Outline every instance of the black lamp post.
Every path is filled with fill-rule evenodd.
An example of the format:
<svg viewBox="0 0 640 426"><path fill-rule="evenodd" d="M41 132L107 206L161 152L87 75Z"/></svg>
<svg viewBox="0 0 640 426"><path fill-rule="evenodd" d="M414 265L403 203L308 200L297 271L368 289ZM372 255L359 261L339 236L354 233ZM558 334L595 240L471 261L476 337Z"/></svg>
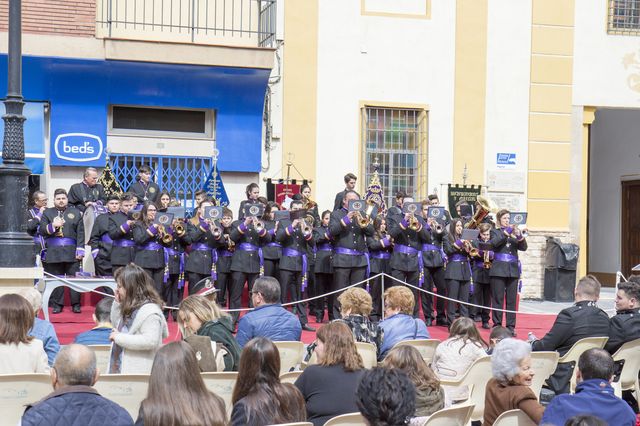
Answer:
<svg viewBox="0 0 640 426"><path fill-rule="evenodd" d="M33 239L25 231L26 227L28 188L28 178L30 171L24 164L25 155L24 150L24 125L22 88L21 45L21 0L9 0L8 65L8 84L7 97L5 101L6 114L2 117L5 122L5 128L2 151L3 163L0 167L0 267L33 267L35 263L34 258Z"/></svg>

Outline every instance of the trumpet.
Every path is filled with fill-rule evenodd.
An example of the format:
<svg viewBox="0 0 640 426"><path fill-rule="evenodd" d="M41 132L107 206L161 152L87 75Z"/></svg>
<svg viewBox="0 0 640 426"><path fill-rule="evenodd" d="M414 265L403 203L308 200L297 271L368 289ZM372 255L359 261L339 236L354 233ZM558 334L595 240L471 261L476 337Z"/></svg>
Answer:
<svg viewBox="0 0 640 426"><path fill-rule="evenodd" d="M186 231L184 224L181 220L178 220L174 227L175 232L178 237L183 237Z"/></svg>
<svg viewBox="0 0 640 426"><path fill-rule="evenodd" d="M513 225L513 229L512 234L514 237L519 238L521 235L524 239L525 238L528 236L528 229L525 227L522 229L519 228L518 225Z"/></svg>
<svg viewBox="0 0 640 426"><path fill-rule="evenodd" d="M484 250L483 263L483 268L485 269L489 269L491 266L490 251L488 250Z"/></svg>
<svg viewBox="0 0 640 426"><path fill-rule="evenodd" d="M362 228L364 228L368 226L371 222L373 212L375 208L374 204L370 202L367 202L367 206L363 215L363 212L359 211L356 213L358 225Z"/></svg>
<svg viewBox="0 0 640 426"><path fill-rule="evenodd" d="M410 218L409 219L409 228L414 231L418 231L419 230L421 226L419 221L415 215L411 214Z"/></svg>
<svg viewBox="0 0 640 426"><path fill-rule="evenodd" d="M299 224L300 225L300 229L302 233L305 237L311 234L313 230L311 226L304 220L301 220Z"/></svg>
<svg viewBox="0 0 640 426"><path fill-rule="evenodd" d="M254 222L254 227L257 232L260 233L265 229L265 225L264 222L256 220L258 221Z"/></svg>
<svg viewBox="0 0 640 426"><path fill-rule="evenodd" d="M224 238L228 248L226 249L230 252L234 252L235 250L235 242L230 238L229 234L224 234Z"/></svg>
<svg viewBox="0 0 640 426"><path fill-rule="evenodd" d="M211 231L213 236L217 239L221 236L223 232L221 228L214 222L213 225L214 226L212 230Z"/></svg>
<svg viewBox="0 0 640 426"><path fill-rule="evenodd" d="M63 229L65 222L61 211L58 211L58 219L59 217L61 221L61 225L57 228L56 235L58 237L62 237L64 236L63 231Z"/></svg>
<svg viewBox="0 0 640 426"><path fill-rule="evenodd" d="M163 226L165 225L159 225L158 228L158 232L160 236L161 240L164 244L171 244L173 241L173 236L171 233L167 232L167 229Z"/></svg>

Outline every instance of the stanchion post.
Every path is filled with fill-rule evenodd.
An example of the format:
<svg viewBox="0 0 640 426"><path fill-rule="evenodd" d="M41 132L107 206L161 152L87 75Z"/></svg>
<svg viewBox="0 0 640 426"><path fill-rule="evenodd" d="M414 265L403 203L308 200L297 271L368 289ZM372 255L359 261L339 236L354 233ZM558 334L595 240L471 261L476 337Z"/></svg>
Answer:
<svg viewBox="0 0 640 426"><path fill-rule="evenodd" d="M385 311L384 306L385 306L384 302L385 284L385 274L386 276L385 272L381 273L381 300L382 304L381 317L383 321L385 318Z"/></svg>

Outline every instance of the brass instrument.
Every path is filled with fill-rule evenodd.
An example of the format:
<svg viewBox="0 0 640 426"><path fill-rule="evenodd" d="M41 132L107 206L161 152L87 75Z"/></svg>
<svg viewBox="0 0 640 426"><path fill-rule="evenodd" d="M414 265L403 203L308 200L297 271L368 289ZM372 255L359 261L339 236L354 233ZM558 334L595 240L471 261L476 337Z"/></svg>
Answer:
<svg viewBox="0 0 640 426"><path fill-rule="evenodd" d="M60 211L58 211L58 218L60 218L62 222L62 224L57 229L55 235L58 237L64 237L63 230L64 225L65 221L63 217L63 213Z"/></svg>
<svg viewBox="0 0 640 426"><path fill-rule="evenodd" d="M414 215L412 213L409 219L409 228L414 231L418 231L419 230L421 226L419 221L417 217Z"/></svg>
<svg viewBox="0 0 640 426"><path fill-rule="evenodd" d="M173 241L173 236L171 233L167 232L167 229L163 226L165 225L159 225L158 228L158 234L160 237L161 241L165 244L171 244Z"/></svg>
<svg viewBox="0 0 640 426"><path fill-rule="evenodd" d="M227 245L227 250L230 252L234 252L235 250L235 242L230 238L229 234L224 234L224 238Z"/></svg>
<svg viewBox="0 0 640 426"><path fill-rule="evenodd" d="M134 211L130 213L131 220L138 221L141 219L141 211Z"/></svg>
<svg viewBox="0 0 640 426"><path fill-rule="evenodd" d="M317 203L313 200L310 198L305 198L304 201L302 209L308 210L312 209L317 206Z"/></svg>
<svg viewBox="0 0 640 426"><path fill-rule="evenodd" d="M483 263L483 268L485 269L489 269L491 266L490 251L488 250L484 250Z"/></svg>
<svg viewBox="0 0 640 426"><path fill-rule="evenodd" d="M444 226L438 222L436 220L434 228L436 233L439 235L443 233L444 229Z"/></svg>
<svg viewBox="0 0 640 426"><path fill-rule="evenodd" d="M358 224L361 228L365 228L366 227L370 224L375 206L373 203L367 202L367 206L364 212L364 215L361 211L357 211L356 216L356 217Z"/></svg>
<svg viewBox="0 0 640 426"><path fill-rule="evenodd" d="M223 232L221 228L214 222L213 223L213 228L211 231L213 236L217 239L221 236Z"/></svg>
<svg viewBox="0 0 640 426"><path fill-rule="evenodd" d="M259 221L254 222L254 227L257 232L260 233L265 229L265 225L264 222L257 220Z"/></svg>
<svg viewBox="0 0 640 426"><path fill-rule="evenodd" d="M301 220L299 223L301 232L305 237L311 234L313 230L313 228L305 221L307 220Z"/></svg>
<svg viewBox="0 0 640 426"><path fill-rule="evenodd" d="M489 213L497 211L497 208L493 202L489 199L482 196L478 195L476 200L480 207L477 210L470 222L466 223L464 227L468 229L475 229L479 226L482 221Z"/></svg>
<svg viewBox="0 0 640 426"><path fill-rule="evenodd" d="M176 223L174 227L175 232L178 237L182 237L185 235L186 231L183 221L179 219Z"/></svg>

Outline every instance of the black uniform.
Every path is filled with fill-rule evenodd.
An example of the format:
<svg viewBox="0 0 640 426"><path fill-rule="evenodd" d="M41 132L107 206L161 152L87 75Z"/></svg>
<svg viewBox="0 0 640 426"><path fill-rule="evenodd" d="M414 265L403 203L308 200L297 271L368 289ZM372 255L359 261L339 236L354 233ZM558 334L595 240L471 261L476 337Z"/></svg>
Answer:
<svg viewBox="0 0 640 426"><path fill-rule="evenodd" d="M520 276L520 269L518 257L518 251L527 251L527 243L525 237L519 240L512 236L509 228L505 229L498 228L491 230L491 238L490 242L493 248L495 254L495 258L490 269L492 301L492 307L502 309L506 292L506 310L516 311L516 306L518 287L518 283ZM513 331L516 325L516 317L515 313L506 313L506 327ZM493 308L492 313L493 326L502 325L502 312Z"/></svg>
<svg viewBox="0 0 640 426"><path fill-rule="evenodd" d="M613 354L625 343L640 338L640 309L638 308L619 311L610 320L610 324L609 339L604 347L609 353Z"/></svg>
<svg viewBox="0 0 640 426"><path fill-rule="evenodd" d="M109 235L109 225L111 213L106 213L98 216L95 221L92 230L89 242L91 248L94 261L96 275L101 276L112 276L113 272L111 262L111 254L113 241Z"/></svg>
<svg viewBox="0 0 640 426"><path fill-rule="evenodd" d="M195 217L187 223L187 231L186 242L191 245L191 250L187 258L185 269L187 273L190 289L199 281L214 274L214 257L218 255L216 250L221 244L222 237L215 238L211 231L210 225L205 221L199 218L197 218L197 226ZM217 264L215 270L217 274Z"/></svg>
<svg viewBox="0 0 640 426"><path fill-rule="evenodd" d="M308 281L309 259L308 247L315 244L312 231L305 236L299 226L293 229L291 220L286 220L279 223L278 230L276 233L276 240L282 244L282 255L280 261L280 265L281 287L285 288L281 296L282 303L287 299L287 293L290 293L292 302L300 301L303 297L303 291L302 287L308 285ZM297 314L300 321L303 326L308 322L305 303L293 304L293 311Z"/></svg>
<svg viewBox="0 0 640 426"><path fill-rule="evenodd" d="M335 197L333 211L335 211L340 210L343 206L343 200L345 196L348 191L346 188L345 190L338 192ZM356 191L356 195L360 198L360 196Z"/></svg>
<svg viewBox="0 0 640 426"><path fill-rule="evenodd" d="M383 273L390 274L391 269L390 264L392 253L391 238L386 234L382 235L377 235L366 239L370 255L370 277ZM382 299L382 277L378 277L370 280L370 292L372 299L372 310L370 316L371 321L379 321L383 312ZM393 282L386 279L385 286L393 286Z"/></svg>
<svg viewBox="0 0 640 426"><path fill-rule="evenodd" d="M463 302L468 302L469 298L470 282L472 275L468 256L460 240L454 242L448 237L444 237L444 249L448 257L448 262L445 272L445 278L448 290L448 297ZM456 305L459 305L459 311L462 316L469 317L467 304L448 301L447 306L447 314L449 322L455 321Z"/></svg>
<svg viewBox="0 0 640 426"><path fill-rule="evenodd" d="M315 278L315 296L317 296L328 293L333 286L333 271L332 262L333 250L332 241L328 226L320 226L314 229L314 238L316 251L315 256L314 272ZM325 301L330 320L334 320L332 297L324 297L315 300L314 307L314 312L317 322L322 322L324 315Z"/></svg>
<svg viewBox="0 0 640 426"><path fill-rule="evenodd" d="M421 217L416 217L419 226L417 230L412 230L405 219L393 221L392 225L389 229L389 233L394 241L394 249L390 259L391 275L397 279L405 282L415 287L408 287L413 293L415 302L414 307L413 316L417 318L419 310L419 301L421 297L429 296L423 294L416 289L419 285L420 276L423 272L422 255L421 251L422 245L431 241L430 228ZM399 283L395 282L391 285L396 285Z"/></svg>
<svg viewBox="0 0 640 426"><path fill-rule="evenodd" d="M216 286L219 290L218 295L217 294L219 306L227 306L227 300L230 300L230 295L232 284L232 275L231 266L233 254L235 250L235 245L230 239L230 227L224 228L223 226L223 236L217 249L218 260L216 264L217 272L217 279ZM229 299L226 298L228 294Z"/></svg>
<svg viewBox="0 0 640 426"><path fill-rule="evenodd" d="M85 212L85 202L95 202L99 201L104 203L106 198L104 192L104 190L101 184L96 184L92 187L89 187L85 182L81 182L72 185L69 190L68 195L68 203L82 212Z"/></svg>
<svg viewBox="0 0 640 426"><path fill-rule="evenodd" d="M28 209L27 233L33 237L34 243L34 256L41 255L42 257L45 253L45 248L44 239L39 229L40 225L40 221L42 214L39 208L34 208ZM34 262L35 265L35 259Z"/></svg>
<svg viewBox="0 0 640 426"><path fill-rule="evenodd" d="M136 181L138 182L133 183L130 187L128 191L134 194L137 198L139 205L146 201L157 202L160 193L160 189L158 185L151 181L147 184L145 184L140 180Z"/></svg>
<svg viewBox="0 0 640 426"><path fill-rule="evenodd" d="M332 291L342 289L352 284L363 281L367 278L367 258L365 254L368 250L365 239L366 236L373 236L374 232L373 224L369 223L365 228L359 226L359 224L350 220L347 215L347 209L342 208L331 213L330 219L329 230L334 240L334 252L332 265L334 270L334 278ZM330 296L333 298L333 314L334 318L341 318L340 311L340 305L337 299L340 293L336 293Z"/></svg>
<svg viewBox="0 0 640 426"><path fill-rule="evenodd" d="M244 221L235 221L232 225L230 236L231 240L235 243L235 249L231 264L232 276L232 282L230 294L230 301L229 305L231 309L237 309L241 307L241 299L245 282L247 283L248 291L251 292L255 280L263 271L263 262L261 258L262 251L261 247L271 241L271 237L265 228L259 233L252 224L245 226ZM234 321L237 321L238 316L238 312L233 312ZM251 305L251 298L248 303Z"/></svg>
<svg viewBox="0 0 640 426"><path fill-rule="evenodd" d="M157 224L148 224L138 220L133 227L133 236L137 246L134 263L141 267L150 275L154 282L157 293L162 295L162 290L164 279L165 266L164 247L160 237Z"/></svg>
<svg viewBox="0 0 640 426"><path fill-rule="evenodd" d="M471 259L472 265L473 280L472 303L476 305L484 306L486 308L482 309L473 307L470 309L472 318L479 314L483 325L489 323L489 315L491 303L490 276L490 267L491 263L485 266L485 255L491 261L494 256L493 252L488 246L483 249L478 248L480 244L489 244L476 239L472 244L478 251L478 256Z"/></svg>
<svg viewBox="0 0 640 426"><path fill-rule="evenodd" d="M279 279L279 262L282 250L282 246L279 242L275 241L275 233L276 221L264 221L265 228L269 233L272 241L268 243L263 247L264 269L264 275Z"/></svg>
<svg viewBox="0 0 640 426"><path fill-rule="evenodd" d="M134 262L136 250L132 227L126 222L130 219L127 214L120 211L112 215L109 215L109 220L108 227L109 231L108 235L112 240L111 258L110 258L113 271L130 263Z"/></svg>
<svg viewBox="0 0 640 426"><path fill-rule="evenodd" d="M43 262L45 271L55 275L65 275L73 277L79 269L80 264L76 257L78 255L84 255L84 247L85 243L84 226L81 211L71 206L67 206L66 210L60 211L56 208L49 208L44 211L40 221L40 231L45 238L47 252ZM64 303L64 289L60 287L53 291L50 304L55 307L62 307ZM73 306L80 306L80 294L71 288L71 302ZM65 221L63 227L56 229L53 225L53 219L60 215Z"/></svg>
<svg viewBox="0 0 640 426"><path fill-rule="evenodd" d="M441 296L446 296L447 290L445 279L445 271L446 255L443 248L443 239L448 237L447 233L444 229L439 233L433 228L430 233L430 237L431 241L422 245L422 253L424 269L424 288L432 292L435 286L437 294ZM441 297L436 297L436 324L446 326L448 322L444 309L446 300ZM433 297L424 294L422 300L422 308L425 319L429 324L433 319Z"/></svg>
<svg viewBox="0 0 640 426"><path fill-rule="evenodd" d="M161 296L168 306L177 307L181 301L184 287L186 259L185 249L188 244L188 225L184 222L182 225L184 232L178 233L172 226L168 230L171 234L173 238L172 242L164 247L166 264L163 278L164 280ZM172 315L175 321L177 315L177 310L171 310ZM168 317L168 309L165 313L165 317Z"/></svg>

